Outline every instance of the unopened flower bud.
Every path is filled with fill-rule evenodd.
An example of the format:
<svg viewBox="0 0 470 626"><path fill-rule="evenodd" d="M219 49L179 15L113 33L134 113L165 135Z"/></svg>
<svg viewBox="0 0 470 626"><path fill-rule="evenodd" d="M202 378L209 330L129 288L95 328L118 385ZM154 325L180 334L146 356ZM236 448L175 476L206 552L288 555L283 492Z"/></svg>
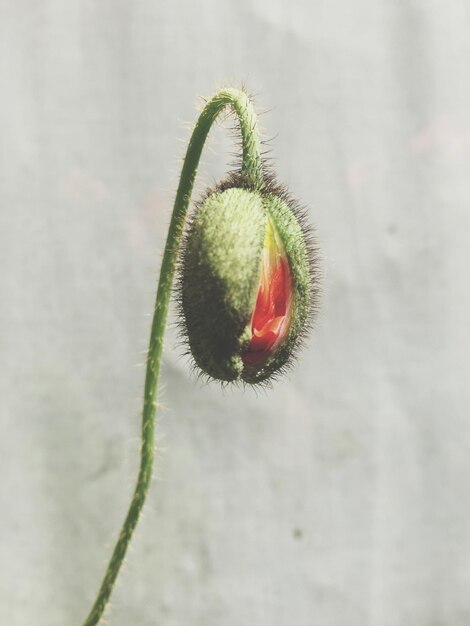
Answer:
<svg viewBox="0 0 470 626"><path fill-rule="evenodd" d="M265 381L285 368L290 362L309 324L317 290L317 280L311 242L294 205L280 188L269 182L262 190L237 185L232 181L210 192L196 210L187 232L182 254L180 282L180 299L184 330L195 364L210 377L224 381L240 380L254 384Z"/></svg>

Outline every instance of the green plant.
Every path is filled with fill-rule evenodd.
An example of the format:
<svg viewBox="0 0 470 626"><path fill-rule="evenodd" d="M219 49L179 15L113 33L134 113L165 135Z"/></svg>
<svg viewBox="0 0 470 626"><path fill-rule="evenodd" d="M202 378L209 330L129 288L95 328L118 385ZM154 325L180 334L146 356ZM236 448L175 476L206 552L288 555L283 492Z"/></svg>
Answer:
<svg viewBox="0 0 470 626"><path fill-rule="evenodd" d="M100 621L109 599L143 506L152 477L157 388L167 315L177 261L180 253L179 297L182 319L181 324L196 364L208 376L224 381L241 381L251 384L265 383L288 366L308 327L315 306L318 287L315 251L299 209L284 189L275 183L273 175L265 170L260 153L260 139L255 112L245 91L227 88L220 91L206 103L194 128L184 160L161 267L147 360L142 423L141 463L134 494L96 599L83 626L94 626ZM201 153L210 128L220 113L228 107L236 114L240 126L242 153L241 168L208 193L198 206L182 243L188 207Z"/></svg>

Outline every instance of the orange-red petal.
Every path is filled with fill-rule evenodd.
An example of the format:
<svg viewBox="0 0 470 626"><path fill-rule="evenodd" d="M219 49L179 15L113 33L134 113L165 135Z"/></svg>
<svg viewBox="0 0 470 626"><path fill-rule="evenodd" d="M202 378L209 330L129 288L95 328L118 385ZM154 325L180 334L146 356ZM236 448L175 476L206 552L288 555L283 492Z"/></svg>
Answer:
<svg viewBox="0 0 470 626"><path fill-rule="evenodd" d="M265 247L263 251L260 279L256 301L251 320L251 338L242 358L243 362L250 366L259 366L268 358L284 339L288 331L292 296L292 279L288 260L278 234L274 231L274 227L268 221L268 229Z"/></svg>

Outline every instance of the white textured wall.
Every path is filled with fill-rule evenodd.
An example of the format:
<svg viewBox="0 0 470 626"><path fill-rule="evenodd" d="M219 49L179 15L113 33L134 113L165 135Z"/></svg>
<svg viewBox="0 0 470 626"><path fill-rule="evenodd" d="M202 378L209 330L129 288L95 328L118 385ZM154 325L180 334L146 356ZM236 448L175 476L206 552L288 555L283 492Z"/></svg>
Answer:
<svg viewBox="0 0 470 626"><path fill-rule="evenodd" d="M322 314L313 339L293 375L269 393L222 392L217 385L200 387L179 355L173 330L168 331L163 371L164 409L160 412L157 478L107 617L111 626L467 626L470 622L470 334L469 253L470 221L470 10L467 0L365 0L241 1L5 0L0 3L0 623L10 626L78 626L90 606L129 499L136 472L144 357L161 252L188 128L195 120L195 95L210 95L223 81L245 82L257 96L268 136L277 135L273 148L279 175L308 206L323 250L325 276ZM226 170L230 141L217 130L199 180L211 183Z"/></svg>

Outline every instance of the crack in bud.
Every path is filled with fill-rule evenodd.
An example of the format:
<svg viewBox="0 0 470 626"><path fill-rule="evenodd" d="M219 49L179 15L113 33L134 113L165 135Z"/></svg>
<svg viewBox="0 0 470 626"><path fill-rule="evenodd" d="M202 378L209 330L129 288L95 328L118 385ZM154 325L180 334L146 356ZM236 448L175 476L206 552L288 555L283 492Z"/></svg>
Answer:
<svg viewBox="0 0 470 626"><path fill-rule="evenodd" d="M247 366L260 367L274 352L282 343L288 333L291 315L292 297L292 278L289 264L282 241L271 219L267 220L266 236L262 256L260 278L256 301L249 326L251 333L251 338L247 347L242 356L243 363Z"/></svg>

